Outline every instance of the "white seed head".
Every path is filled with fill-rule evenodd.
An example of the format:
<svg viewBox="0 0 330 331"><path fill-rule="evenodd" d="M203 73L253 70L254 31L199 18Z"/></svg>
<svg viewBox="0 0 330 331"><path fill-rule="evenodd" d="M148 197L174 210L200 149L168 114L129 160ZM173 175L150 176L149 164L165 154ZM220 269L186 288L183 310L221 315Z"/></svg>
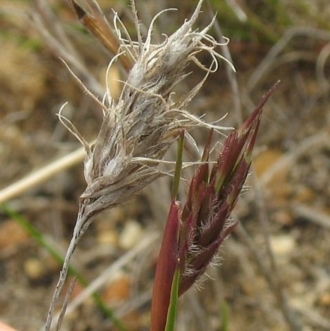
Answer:
<svg viewBox="0 0 330 331"><path fill-rule="evenodd" d="M213 49L219 44L207 33L215 19L201 31L191 29L200 12L203 0L200 0L195 11L190 19L185 21L180 28L160 44L151 44L153 25L158 15L152 20L145 42L142 41L137 17L135 17L138 36L138 42L132 41L127 31L115 13L114 25L121 45L119 56L129 56L135 61L123 86L121 94L118 101L112 100L110 91L107 91L107 106L103 107L104 117L98 137L94 145L90 148L76 130L69 126L79 140L83 142L87 153L84 167L84 171L87 187L81 198L81 202L85 205L84 210L91 215L106 208L116 205L125 201L133 194L137 192L161 175L157 165L182 130L186 130L199 125L206 125L202 120L188 113L186 109L190 101L198 92L208 74L217 68L217 59L222 57ZM184 71L190 62L194 62L206 71L206 76L204 80L182 99L173 98L174 88L188 74ZM211 68L204 67L195 56L202 51L208 52L214 59ZM135 8L133 2L133 11L136 15ZM119 27L123 30L124 39Z"/></svg>

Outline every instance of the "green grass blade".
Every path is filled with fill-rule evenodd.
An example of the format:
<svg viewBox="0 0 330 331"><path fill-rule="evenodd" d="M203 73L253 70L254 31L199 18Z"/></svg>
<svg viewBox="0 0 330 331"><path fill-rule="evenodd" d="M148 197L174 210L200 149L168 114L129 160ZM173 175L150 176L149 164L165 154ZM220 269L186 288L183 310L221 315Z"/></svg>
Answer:
<svg viewBox="0 0 330 331"><path fill-rule="evenodd" d="M167 315L167 319L166 324L165 331L174 331L174 327L176 319L177 311L178 296L180 277L180 270L177 266L174 276L172 284L171 293L170 303Z"/></svg>
<svg viewBox="0 0 330 331"><path fill-rule="evenodd" d="M40 232L26 219L22 215L6 206L5 204L1 204L0 208L4 213L18 223L29 235L32 238L42 247L60 264L62 264L64 260L63 256L47 241L41 232ZM118 319L113 311L106 306L99 294L95 293L92 295L94 302L103 314L112 321L113 325L120 331L127 331L127 329L122 322ZM80 273L73 267L69 267L69 274L76 277L79 283L84 287L85 287L89 284Z"/></svg>
<svg viewBox="0 0 330 331"><path fill-rule="evenodd" d="M184 131L182 131L178 140L177 145L178 146L176 162L175 171L172 185L171 196L172 200L176 200L175 199L177 195L180 182L182 166L183 151L184 145Z"/></svg>
<svg viewBox="0 0 330 331"><path fill-rule="evenodd" d="M227 302L223 301L220 308L221 310L221 323L220 330L223 331L229 331L229 314Z"/></svg>

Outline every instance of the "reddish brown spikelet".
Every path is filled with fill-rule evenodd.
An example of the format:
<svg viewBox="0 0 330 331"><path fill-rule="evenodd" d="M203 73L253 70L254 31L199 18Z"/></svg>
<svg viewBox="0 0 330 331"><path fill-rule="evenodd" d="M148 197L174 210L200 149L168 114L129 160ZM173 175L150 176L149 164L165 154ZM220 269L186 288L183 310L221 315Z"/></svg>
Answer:
<svg viewBox="0 0 330 331"><path fill-rule="evenodd" d="M252 154L260 121L263 106L276 85L265 95L261 102L239 129L232 132L225 141L215 164L211 168L209 158L212 135L211 130L202 158L203 163L197 167L189 188L187 201L181 212L177 201L172 201L165 229L157 266L152 302L151 319L151 331L163 331L165 328L168 308L170 303L170 295L175 269L180 268L181 276L179 290L179 296L187 291L203 273L222 243L234 229L237 223L229 220L229 216L236 203L249 171L251 162Z"/></svg>
<svg viewBox="0 0 330 331"><path fill-rule="evenodd" d="M179 237L179 255L182 273L179 292L180 295L192 286L196 280L202 275L221 244L235 228L236 223L229 220L230 214L234 208L249 171L251 162L253 148L258 130L262 112L262 108L277 84L263 97L260 103L241 127L230 134L224 143L215 165L210 169L207 163L200 165L197 169L190 185L187 202L183 209ZM208 154L210 138L206 148ZM203 159L208 160L208 156L204 155Z"/></svg>

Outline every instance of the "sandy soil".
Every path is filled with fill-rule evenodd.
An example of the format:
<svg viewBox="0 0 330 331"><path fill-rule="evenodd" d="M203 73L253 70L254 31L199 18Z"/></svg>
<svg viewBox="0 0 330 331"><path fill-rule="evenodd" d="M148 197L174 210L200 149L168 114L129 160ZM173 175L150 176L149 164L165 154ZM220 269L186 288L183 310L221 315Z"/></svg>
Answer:
<svg viewBox="0 0 330 331"><path fill-rule="evenodd" d="M330 44L329 23L326 19L327 2L315 1L312 6L287 0L272 8L257 1L241 3L249 22L241 23L231 8L218 8L221 27L231 41L228 47L237 71L231 79L222 63L219 71L211 76L191 105L191 112L212 121L228 114L223 124L237 128L241 119L246 118L261 97L279 78L282 82L266 105L255 152L253 172L249 179L249 190L243 194L234 214L242 224L220 250L220 266L211 267L199 290L191 290L181 299L177 330L224 330L222 323L226 314L231 331L330 330L330 211L329 207L330 189L330 122ZM79 142L59 123L56 114L64 103L68 102L64 113L90 142L96 137L102 118L102 111L95 101L85 93L59 58L71 54L82 67L80 71L70 63L72 69L95 95L103 93L105 72L110 57L95 40L82 28L64 1L51 1L52 14L47 17L46 7L39 11L28 1L0 0L0 197L6 187L80 148ZM76 218L79 197L86 186L82 171L82 159L78 157L76 161L26 189L21 188L4 201L7 205L0 212L0 319L21 331L39 330L45 321L49 304L61 266L47 248L47 244L62 255L66 250ZM103 282L97 291L103 301L130 330L148 330L151 288L161 234L169 203L169 182L162 178L143 191L139 196L125 204L98 216L76 250L72 263L89 285L97 279ZM89 295L76 306L70 308L61 330L118 330ZM164 14L156 24L160 33L171 33L191 12L194 5L163 1L146 7L137 1L142 22L147 23L161 7L180 6L178 13ZM110 18L112 6L134 31L128 6L103 0L100 4ZM179 94L187 91L202 78L203 73L192 67L193 72L179 88ZM24 225L24 220L41 234L46 244L42 244ZM113 89L121 89L116 80L121 71L113 71L110 78ZM191 132L201 146L205 138L205 131ZM84 287L77 283L71 300L79 299ZM210 19L206 13L200 20L201 26ZM66 44L59 31L65 32L70 44ZM53 35L42 37L38 28ZM235 95L235 82L238 86L239 95Z"/></svg>

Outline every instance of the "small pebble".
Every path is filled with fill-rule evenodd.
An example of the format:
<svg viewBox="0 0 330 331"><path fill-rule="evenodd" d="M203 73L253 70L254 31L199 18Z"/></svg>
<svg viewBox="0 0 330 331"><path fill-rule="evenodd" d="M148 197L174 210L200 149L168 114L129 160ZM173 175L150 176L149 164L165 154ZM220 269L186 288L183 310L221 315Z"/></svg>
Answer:
<svg viewBox="0 0 330 331"><path fill-rule="evenodd" d="M116 246L118 242L118 235L116 231L114 230L107 230L98 234L97 238L97 242L102 245L105 245Z"/></svg>
<svg viewBox="0 0 330 331"><path fill-rule="evenodd" d="M24 269L25 273L30 280L36 280L41 278L45 273L46 272L42 262L39 260L35 258L31 258L27 260L26 260L24 264Z"/></svg>
<svg viewBox="0 0 330 331"><path fill-rule="evenodd" d="M295 241L293 237L289 235L279 235L277 236L272 236L270 239L270 244L274 254L279 257L286 257L292 253L296 246L296 245Z"/></svg>
<svg viewBox="0 0 330 331"><path fill-rule="evenodd" d="M119 239L118 243L119 247L125 250L127 250L131 248L137 244L141 238L143 233L143 229L141 225L138 222L134 221L129 221L125 223L124 228L119 237Z"/></svg>

